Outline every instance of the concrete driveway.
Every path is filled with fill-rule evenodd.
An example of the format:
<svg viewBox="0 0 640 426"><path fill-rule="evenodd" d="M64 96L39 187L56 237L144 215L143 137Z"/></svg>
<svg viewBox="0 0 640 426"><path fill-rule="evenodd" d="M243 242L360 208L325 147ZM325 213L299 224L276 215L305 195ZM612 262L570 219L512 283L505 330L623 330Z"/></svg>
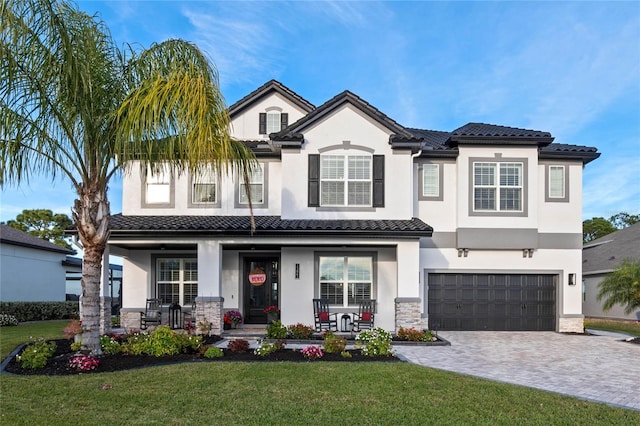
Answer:
<svg viewBox="0 0 640 426"><path fill-rule="evenodd" d="M395 346L398 356L419 365L560 393L584 399L632 409L640 410L640 345L621 342L622 335L611 333L595 336L567 335L551 332L461 332L439 332L441 336L451 342L451 346L435 347Z"/></svg>

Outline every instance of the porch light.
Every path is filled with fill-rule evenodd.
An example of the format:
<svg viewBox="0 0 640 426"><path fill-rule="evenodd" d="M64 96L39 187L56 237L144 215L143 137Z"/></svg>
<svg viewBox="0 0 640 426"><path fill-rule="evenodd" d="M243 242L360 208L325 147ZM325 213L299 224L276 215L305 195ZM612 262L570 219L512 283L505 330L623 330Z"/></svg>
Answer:
<svg viewBox="0 0 640 426"><path fill-rule="evenodd" d="M297 263L295 265L295 279L299 279L300 277L300 265L301 264Z"/></svg>
<svg viewBox="0 0 640 426"><path fill-rule="evenodd" d="M576 279L575 279L576 274L574 273L570 273L568 277L568 285L571 286L575 286L576 284Z"/></svg>
<svg viewBox="0 0 640 426"><path fill-rule="evenodd" d="M341 320L341 330L342 332L346 332L351 331L351 319L350 315L346 313L342 315Z"/></svg>
<svg viewBox="0 0 640 426"><path fill-rule="evenodd" d="M182 318L181 307L178 303L174 303L169 306L169 327L172 329L177 329L182 328Z"/></svg>

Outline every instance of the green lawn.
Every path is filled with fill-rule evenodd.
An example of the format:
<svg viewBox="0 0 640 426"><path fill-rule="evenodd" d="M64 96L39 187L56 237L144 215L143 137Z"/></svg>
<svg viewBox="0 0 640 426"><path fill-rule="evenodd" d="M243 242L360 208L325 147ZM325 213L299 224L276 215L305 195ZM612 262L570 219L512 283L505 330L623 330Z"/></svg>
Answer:
<svg viewBox="0 0 640 426"><path fill-rule="evenodd" d="M608 331L624 333L634 336L640 336L640 322L617 321L615 320L586 319L585 319L585 328Z"/></svg>
<svg viewBox="0 0 640 426"><path fill-rule="evenodd" d="M59 377L2 376L0 383L0 424L22 425L41 424L53 425L80 424L168 424L177 425L200 424L249 425L266 424L332 424L343 423L368 424L485 424L496 425L531 424L538 425L561 424L640 424L640 412L616 408L522 387L498 383L402 363L224 363L206 362L140 369L125 372ZM0 328L2 352L9 352L11 348L6 348L5 331L20 329L24 326ZM42 323L43 329L52 332L51 323ZM24 336L27 341L35 329L31 328Z"/></svg>

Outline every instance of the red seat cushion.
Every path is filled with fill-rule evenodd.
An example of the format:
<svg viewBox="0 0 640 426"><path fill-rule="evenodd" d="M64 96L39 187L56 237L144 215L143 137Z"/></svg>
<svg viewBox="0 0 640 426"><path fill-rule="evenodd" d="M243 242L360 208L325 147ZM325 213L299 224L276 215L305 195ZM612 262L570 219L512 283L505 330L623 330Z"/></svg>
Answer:
<svg viewBox="0 0 640 426"><path fill-rule="evenodd" d="M361 320L364 321L371 321L371 313L369 312L364 312L363 314L362 312Z"/></svg>
<svg viewBox="0 0 640 426"><path fill-rule="evenodd" d="M320 321L328 321L329 319L329 313L325 311L321 311L320 313L319 311L319 317Z"/></svg>

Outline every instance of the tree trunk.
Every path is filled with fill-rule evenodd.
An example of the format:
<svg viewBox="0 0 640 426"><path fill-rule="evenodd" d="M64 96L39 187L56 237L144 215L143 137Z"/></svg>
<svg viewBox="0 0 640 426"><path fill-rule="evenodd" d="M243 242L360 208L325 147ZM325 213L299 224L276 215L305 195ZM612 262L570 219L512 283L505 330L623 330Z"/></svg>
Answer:
<svg viewBox="0 0 640 426"><path fill-rule="evenodd" d="M73 215L81 242L84 250L81 281L82 291L82 313L81 317L82 325L82 348L89 351L94 355L100 354L101 350L99 341L100 325L100 284L102 272L102 261L109 233L109 203L106 195L106 191L96 184L89 187L83 186L77 189L79 198L75 200ZM106 189L106 184L101 187Z"/></svg>

